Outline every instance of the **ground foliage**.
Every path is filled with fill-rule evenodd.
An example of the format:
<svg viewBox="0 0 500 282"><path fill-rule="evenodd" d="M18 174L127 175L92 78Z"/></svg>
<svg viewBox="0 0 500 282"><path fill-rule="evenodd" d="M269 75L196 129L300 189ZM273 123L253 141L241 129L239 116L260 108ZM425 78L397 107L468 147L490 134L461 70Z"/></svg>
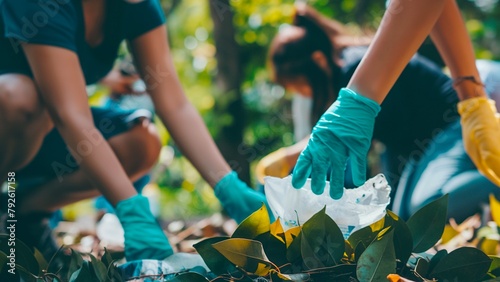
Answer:
<svg viewBox="0 0 500 282"><path fill-rule="evenodd" d="M212 272L211 280L197 273L181 273L169 281L297 281L389 281L483 281L497 281L500 276L500 257L496 256L499 239L498 228L492 223L476 231L474 236L468 240L471 244L453 248L450 252L444 247L461 235L460 226L446 225L446 213L448 196L444 196L421 209L406 222L390 211L378 222L354 232L346 239L337 225L326 213L324 208L302 225L284 231L279 219L271 224L265 206L258 210L239 225L232 236L207 238L194 246ZM37 250L33 250L18 241L16 267L25 281L122 281L110 253L106 251L99 260L92 255L71 251L71 259L64 275L47 271L51 262L46 262ZM3 234L0 238L0 262L7 261L7 236ZM500 216L500 203L492 196L491 203L493 219L498 220ZM486 240L492 240L496 244L485 244Z"/></svg>

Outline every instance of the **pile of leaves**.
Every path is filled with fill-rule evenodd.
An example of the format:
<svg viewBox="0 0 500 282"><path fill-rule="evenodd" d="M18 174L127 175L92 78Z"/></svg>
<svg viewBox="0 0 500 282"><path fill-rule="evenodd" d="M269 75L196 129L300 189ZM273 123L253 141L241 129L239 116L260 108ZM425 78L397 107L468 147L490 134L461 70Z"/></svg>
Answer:
<svg viewBox="0 0 500 282"><path fill-rule="evenodd" d="M406 222L390 211L380 221L354 232L346 240L337 225L326 213L324 208L302 225L284 231L279 220L270 225L265 206L245 220L230 237L209 238L195 245L195 247L211 270L218 276L214 281L386 281L464 281L491 281L500 276L500 257L486 255L482 250L472 247L461 247L451 251L432 249L442 237L446 224L446 214L449 196L444 196L421 209ZM210 281L200 275L194 274L182 274L177 277L175 281Z"/></svg>
<svg viewBox="0 0 500 282"><path fill-rule="evenodd" d="M446 213L449 197L444 196L421 209L406 222L388 210L384 218L373 224L352 233L346 239L338 226L326 213L326 209L321 210L306 222L299 226L284 230L279 220L271 224L265 205L240 224L231 237L216 237L205 239L194 245L211 271L209 277L193 272L183 272L168 280L162 276L140 277L161 281L199 282L248 281L257 282L276 281L417 281L500 281L500 257L496 256L500 238L498 226L491 224L475 231L468 243L449 252L444 248L435 248L436 243L445 241L449 243L463 235L457 226L446 225ZM31 250L19 241L16 251L16 267L24 281L122 281L120 270L116 266L111 253L105 252L100 260L89 254L82 254L72 251L70 261L65 272L49 272L51 262L46 262L37 250ZM7 236L0 236L0 272L4 271L7 259L5 245ZM492 197L493 214L500 214L500 204Z"/></svg>

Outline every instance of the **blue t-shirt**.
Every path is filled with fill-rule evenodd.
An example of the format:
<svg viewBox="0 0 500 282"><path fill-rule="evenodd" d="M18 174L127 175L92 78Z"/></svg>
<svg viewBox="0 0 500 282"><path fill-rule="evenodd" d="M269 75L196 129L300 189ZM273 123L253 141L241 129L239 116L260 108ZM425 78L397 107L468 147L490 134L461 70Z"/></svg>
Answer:
<svg viewBox="0 0 500 282"><path fill-rule="evenodd" d="M73 51L78 55L83 73L87 84L93 84L100 80L112 69L114 62L117 57L120 44L124 40L131 40L165 23L165 17L158 0L147 0L137 3L129 3L122 0L102 0L107 2L106 13L103 27L104 31L103 41L98 46L90 46L85 40L85 29L82 0L0 0L0 74L17 73L33 76L21 46L22 42L60 47Z"/></svg>

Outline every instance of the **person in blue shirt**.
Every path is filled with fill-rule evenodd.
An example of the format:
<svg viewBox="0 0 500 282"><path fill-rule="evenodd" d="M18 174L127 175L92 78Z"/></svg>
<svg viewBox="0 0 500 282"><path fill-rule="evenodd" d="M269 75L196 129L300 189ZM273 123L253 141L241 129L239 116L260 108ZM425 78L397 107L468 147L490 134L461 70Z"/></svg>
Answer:
<svg viewBox="0 0 500 282"><path fill-rule="evenodd" d="M459 99L450 79L439 67L421 55L416 55L409 62L381 105L381 110L376 119L372 138L383 144L385 148L382 158L382 171L386 176L392 188L391 198L394 204L389 206L405 219L430 202L446 193L450 194L448 216L460 221L480 210L481 204L487 203L490 192L500 195L499 188L480 173L464 150L458 113L456 107ZM298 94L312 99L309 132L327 109L337 98L336 94L347 85L369 47L359 45L370 40L352 36L345 32L342 25L321 15L309 6L307 13L297 14L294 25L280 29L273 42L269 54L274 80L287 89ZM288 175L309 140L308 136L303 141L270 154L259 163L261 174L282 177ZM346 173L346 187L353 187L350 174ZM353 168L348 166L348 173Z"/></svg>
<svg viewBox="0 0 500 282"><path fill-rule="evenodd" d="M261 206L266 198L242 182L223 158L212 139L199 114L186 97L175 70L168 45L165 18L158 0L2 0L0 4L0 179L5 179L8 171L17 171L28 165L38 151L45 136L54 128L62 138L79 168L64 176L64 182L79 182L78 189L67 186L68 192L62 197L52 197L53 193L46 191L53 201L50 206L44 206L43 191L37 193L39 201L27 192L22 202L35 204L27 205L20 202L18 208L23 213L50 211L68 202L83 198L97 190L105 196L115 208L125 232L125 253L127 260L144 259L162 259L172 254L173 250L166 237L150 212L147 199L137 194L126 172L109 143L105 139L107 135L96 128L88 103L85 86L101 80L112 68L122 41L127 41L138 70L152 98L157 115L166 126L180 148L214 190L217 197L230 216L239 222Z"/></svg>

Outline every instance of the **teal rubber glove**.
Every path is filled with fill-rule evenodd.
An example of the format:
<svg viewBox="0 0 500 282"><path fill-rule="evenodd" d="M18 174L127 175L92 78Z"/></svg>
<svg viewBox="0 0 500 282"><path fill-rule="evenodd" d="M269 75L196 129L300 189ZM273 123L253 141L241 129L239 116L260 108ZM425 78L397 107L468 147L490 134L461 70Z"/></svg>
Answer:
<svg viewBox="0 0 500 282"><path fill-rule="evenodd" d="M305 185L307 179L311 174L311 186L313 192L318 195L323 193L326 182L327 169L331 168L330 187L330 196L334 199L339 199L343 196L344 176L347 159L350 158L352 168L354 185L361 186L366 180L366 160L372 137L375 119L381 108L375 101L357 94L351 90L344 88L339 92L339 97L323 115L314 128L307 146L302 152L294 169L292 181L293 187L298 189Z"/></svg>
<svg viewBox="0 0 500 282"><path fill-rule="evenodd" d="M173 254L173 250L166 236L160 227L150 210L148 199L140 195L135 196L121 201L116 205L116 213L124 229L125 243L125 256L128 261L148 259L158 260L162 260Z"/></svg>
<svg viewBox="0 0 500 282"><path fill-rule="evenodd" d="M268 205L265 195L256 191L249 187L242 181L238 177L236 172L232 171L226 175L215 185L214 190L216 196L220 201L222 206L226 211L230 217L234 219L238 224L240 223L254 212L261 208L263 203L266 205L270 218L271 222L274 222L274 217Z"/></svg>

